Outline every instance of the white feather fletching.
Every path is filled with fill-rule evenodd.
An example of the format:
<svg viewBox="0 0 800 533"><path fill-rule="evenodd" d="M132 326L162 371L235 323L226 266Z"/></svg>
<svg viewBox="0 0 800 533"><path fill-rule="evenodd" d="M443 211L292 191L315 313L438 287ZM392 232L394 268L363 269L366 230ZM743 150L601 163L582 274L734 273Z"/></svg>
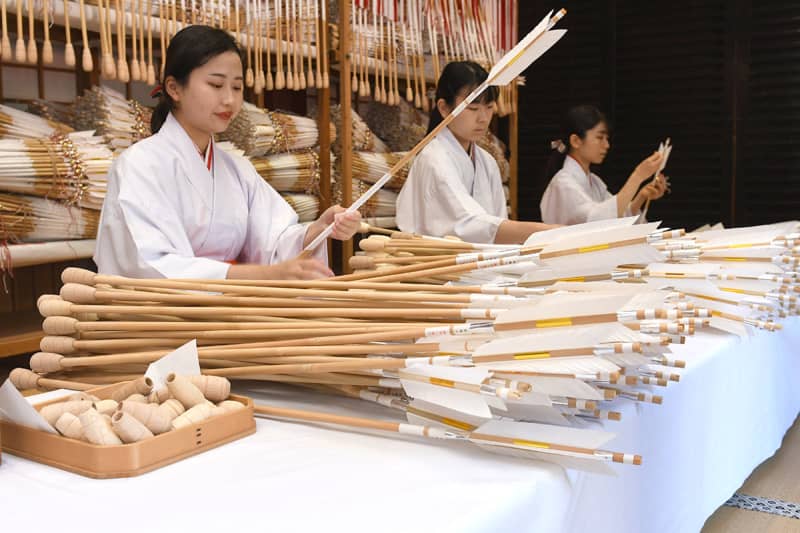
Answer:
<svg viewBox="0 0 800 533"><path fill-rule="evenodd" d="M659 224L658 222L629 226L623 226L590 233L577 235L560 239L544 248L541 253L543 255L560 251L601 246L607 243L630 240L645 237L656 230Z"/></svg>
<svg viewBox="0 0 800 533"><path fill-rule="evenodd" d="M614 438L615 434L605 431L551 426L542 424L493 419L481 425L474 433L484 434L534 442L550 443L595 450L599 449Z"/></svg>
<svg viewBox="0 0 800 533"><path fill-rule="evenodd" d="M628 342L624 340L618 340L622 331L630 329L618 323L600 324L565 328L545 329L520 335L495 339L480 346L473 352L473 356L481 356L503 354L536 353L562 349L588 348L587 356L591 354L592 347L598 344L610 342Z"/></svg>
<svg viewBox="0 0 800 533"><path fill-rule="evenodd" d="M617 475L613 468L604 460L600 458L586 457L576 457L572 454L552 453L547 453L534 449L522 449L514 447L494 445L490 445L482 441L472 441L478 446L491 453L503 455L529 460L536 460L559 465L565 468L611 476Z"/></svg>
<svg viewBox="0 0 800 533"><path fill-rule="evenodd" d="M562 239L575 236L603 231L619 227L632 226L638 217L630 217L602 220L572 225L564 226L531 234L525 242L523 247L543 247Z"/></svg>
<svg viewBox="0 0 800 533"><path fill-rule="evenodd" d="M566 317L574 317L605 314L614 314L626 304L630 298L631 294L577 293L560 293L558 294L549 294L543 297L535 304L507 310L500 313L495 320L495 325L501 325Z"/></svg>

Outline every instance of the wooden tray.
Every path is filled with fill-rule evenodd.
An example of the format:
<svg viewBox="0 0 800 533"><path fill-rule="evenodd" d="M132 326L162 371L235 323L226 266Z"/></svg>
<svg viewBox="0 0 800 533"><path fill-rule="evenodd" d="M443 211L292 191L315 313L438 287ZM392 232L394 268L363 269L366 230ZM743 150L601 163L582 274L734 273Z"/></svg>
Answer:
<svg viewBox="0 0 800 533"><path fill-rule="evenodd" d="M4 450L8 453L92 478L105 479L137 476L256 432L252 399L243 396L231 395L229 399L243 403L247 408L210 418L200 423L164 433L140 442L122 445L101 446L29 428L0 420ZM110 398L113 391L122 384L117 384L85 391L102 399ZM61 398L36 405L37 411L46 405L65 400Z"/></svg>

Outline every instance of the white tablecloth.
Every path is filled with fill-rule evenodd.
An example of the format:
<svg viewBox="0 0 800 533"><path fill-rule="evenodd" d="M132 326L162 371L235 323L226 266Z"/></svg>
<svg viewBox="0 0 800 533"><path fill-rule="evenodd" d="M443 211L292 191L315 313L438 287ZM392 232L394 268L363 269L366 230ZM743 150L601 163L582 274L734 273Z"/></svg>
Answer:
<svg viewBox="0 0 800 533"><path fill-rule="evenodd" d="M708 517L738 489L756 466L772 455L780 446L782 438L800 411L800 318L784 322L785 330L775 333L759 331L751 338L740 340L732 335L703 331L685 345L673 349L675 356L687 360L687 368L682 370L682 380L662 391L663 405L622 403L622 422L605 424L618 435L610 446L617 450L639 453L644 457L641 468L617 469L617 478L570 473L575 486L566 531L601 533L676 532L698 532Z"/></svg>
<svg viewBox="0 0 800 533"><path fill-rule="evenodd" d="M744 342L727 335L700 333L679 356L687 360L682 381L663 391L663 406L617 402L623 421L605 426L619 435L608 448L644 455L643 467L617 466L617 478L563 471L560 467L492 455L465 444L423 442L259 419L257 434L136 478L113 480L93 480L5 454L0 469L0 513L3 531L35 530L133 532L149 526L160 532L174 527L176 531L500 531L624 533L698 531L706 518L738 488L753 468L774 452L800 409L800 387L795 386L800 372L800 320L775 335L761 332ZM269 393L255 392L256 385L240 391L272 403L348 413L366 412L386 418L387 410L344 399L318 395L330 404L313 406L287 387L272 387Z"/></svg>

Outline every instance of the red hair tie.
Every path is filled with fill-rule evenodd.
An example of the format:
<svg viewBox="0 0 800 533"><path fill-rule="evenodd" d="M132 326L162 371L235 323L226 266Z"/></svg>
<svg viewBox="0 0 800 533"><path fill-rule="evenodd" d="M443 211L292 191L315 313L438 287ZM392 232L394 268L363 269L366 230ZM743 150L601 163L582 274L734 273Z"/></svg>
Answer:
<svg viewBox="0 0 800 533"><path fill-rule="evenodd" d="M157 84L150 93L150 98L155 98L160 97L163 93L163 88L162 84Z"/></svg>

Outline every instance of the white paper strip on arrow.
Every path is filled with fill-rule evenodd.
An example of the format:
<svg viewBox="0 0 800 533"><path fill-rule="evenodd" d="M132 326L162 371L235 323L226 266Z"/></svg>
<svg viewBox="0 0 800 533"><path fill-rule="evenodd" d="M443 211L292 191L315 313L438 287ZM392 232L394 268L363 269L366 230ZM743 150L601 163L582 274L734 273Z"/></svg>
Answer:
<svg viewBox="0 0 800 533"><path fill-rule="evenodd" d="M479 390L484 380L491 376L491 372L486 369L421 365L416 365L399 370L399 375L402 386L408 396L431 403L448 407L470 415L485 418L491 418L490 405L505 410L505 404L501 398L478 392L456 388L456 384L468 384Z"/></svg>

